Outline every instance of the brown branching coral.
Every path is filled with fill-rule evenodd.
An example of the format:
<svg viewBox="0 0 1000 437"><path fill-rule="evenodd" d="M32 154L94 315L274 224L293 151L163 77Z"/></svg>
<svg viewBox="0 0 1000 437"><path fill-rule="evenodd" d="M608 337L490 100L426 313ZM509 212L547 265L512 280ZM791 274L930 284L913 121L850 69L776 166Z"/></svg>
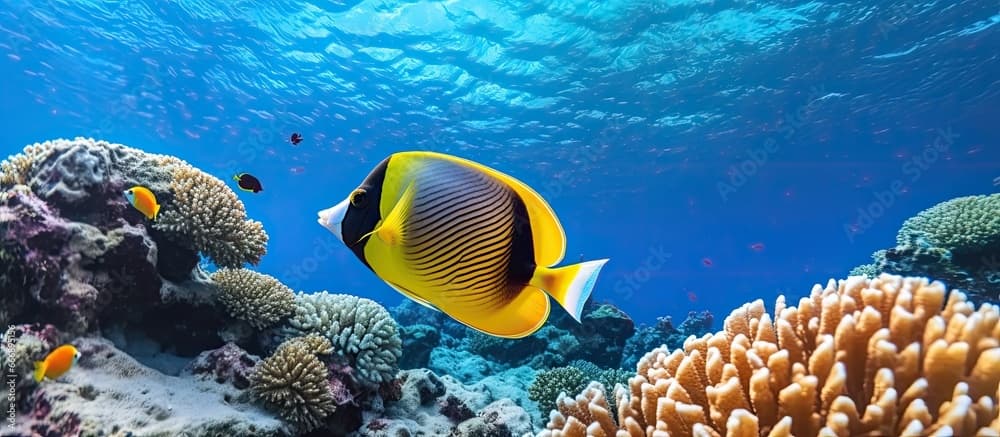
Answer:
<svg viewBox="0 0 1000 437"><path fill-rule="evenodd" d="M212 281L218 285L220 290L219 299L232 316L245 321L255 328L262 329L269 327L292 313L295 302L295 293L289 288L272 276L245 269L222 269L212 274Z"/></svg>
<svg viewBox="0 0 1000 437"><path fill-rule="evenodd" d="M325 418L336 410L336 405L328 384L328 371L323 362L316 356L333 353L332 344L326 339L316 335L291 339L282 344L271 357L267 358L253 374L251 378L251 388L256 395L280 412L282 417L299 427L304 433L321 426Z"/></svg>
<svg viewBox="0 0 1000 437"><path fill-rule="evenodd" d="M234 192L221 180L190 166L178 166L173 169L171 189L174 195L173 202L166 205L155 225L158 229L182 236L181 240L208 256L217 266L236 268L246 263L257 264L265 253L268 236L260 222L247 219L245 207Z"/></svg>
<svg viewBox="0 0 1000 437"><path fill-rule="evenodd" d="M683 350L655 349L642 358L628 387L617 386L618 420L612 418L605 398L592 386L574 399L562 397L542 436L797 436L1000 436L997 401L1000 396L1000 313L997 306L985 304L976 309L961 292L952 291L946 302L947 291L941 282L928 283L925 279L883 275L875 279L856 277L816 288L795 307L787 307L782 296L777 301L773 319L759 299L732 312L720 333L686 340Z"/></svg>
<svg viewBox="0 0 1000 437"><path fill-rule="evenodd" d="M55 143L49 142L27 146L21 153L13 155L0 163L0 187L9 188L15 185L26 185L31 176L33 167L35 163L40 162L50 155L54 149Z"/></svg>

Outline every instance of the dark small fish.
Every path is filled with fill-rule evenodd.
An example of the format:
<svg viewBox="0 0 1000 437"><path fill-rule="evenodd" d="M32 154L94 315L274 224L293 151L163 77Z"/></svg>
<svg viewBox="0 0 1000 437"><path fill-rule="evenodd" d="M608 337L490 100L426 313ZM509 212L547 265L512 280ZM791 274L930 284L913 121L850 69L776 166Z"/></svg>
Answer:
<svg viewBox="0 0 1000 437"><path fill-rule="evenodd" d="M262 186L259 180L255 177L247 173L241 173L234 176L232 180L235 180L241 190L250 192L257 193L263 190Z"/></svg>
<svg viewBox="0 0 1000 437"><path fill-rule="evenodd" d="M294 145L298 145L303 139L303 137L298 133L292 133L290 137L290 142Z"/></svg>
<svg viewBox="0 0 1000 437"><path fill-rule="evenodd" d="M750 249L757 252L761 252L765 249L765 245L763 243L757 242L758 243L754 243L749 246Z"/></svg>
<svg viewBox="0 0 1000 437"><path fill-rule="evenodd" d="M702 259L702 264L707 267L711 267L714 264L712 260L711 259L706 257Z"/></svg>

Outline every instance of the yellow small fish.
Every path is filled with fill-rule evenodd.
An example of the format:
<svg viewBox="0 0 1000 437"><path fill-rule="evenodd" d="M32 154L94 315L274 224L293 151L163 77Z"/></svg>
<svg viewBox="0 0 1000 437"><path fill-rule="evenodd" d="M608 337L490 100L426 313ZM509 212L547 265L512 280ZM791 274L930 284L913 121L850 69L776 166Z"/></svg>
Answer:
<svg viewBox="0 0 1000 437"><path fill-rule="evenodd" d="M390 286L416 302L443 312L460 322L483 333L504 338L522 338L538 330L549 317L551 295L575 320L580 321L584 304L592 292L600 270L608 260L602 259L557 267L566 251L566 239L562 226L551 208L538 193L517 179L477 163L453 156L428 152L400 152L382 161L350 196L334 207L319 212L319 223L336 235L370 269Z"/></svg>
<svg viewBox="0 0 1000 437"><path fill-rule="evenodd" d="M70 370L80 357L81 353L71 344L67 344L57 348L48 354L43 361L36 361L34 364L34 381L41 382L44 378L53 379L57 379Z"/></svg>
<svg viewBox="0 0 1000 437"><path fill-rule="evenodd" d="M139 186L134 186L124 192L125 197L132 206L143 214L148 219L155 221L161 206L157 202L155 195L152 191L145 187Z"/></svg>

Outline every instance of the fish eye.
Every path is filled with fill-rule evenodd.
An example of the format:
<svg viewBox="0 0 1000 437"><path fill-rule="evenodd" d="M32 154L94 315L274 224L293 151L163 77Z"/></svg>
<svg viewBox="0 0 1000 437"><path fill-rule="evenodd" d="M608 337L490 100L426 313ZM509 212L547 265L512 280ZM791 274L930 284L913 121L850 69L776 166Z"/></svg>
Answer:
<svg viewBox="0 0 1000 437"><path fill-rule="evenodd" d="M362 208L366 205L367 199L367 195L366 190L362 189L357 189L352 193L350 197L350 201L351 205L358 208Z"/></svg>

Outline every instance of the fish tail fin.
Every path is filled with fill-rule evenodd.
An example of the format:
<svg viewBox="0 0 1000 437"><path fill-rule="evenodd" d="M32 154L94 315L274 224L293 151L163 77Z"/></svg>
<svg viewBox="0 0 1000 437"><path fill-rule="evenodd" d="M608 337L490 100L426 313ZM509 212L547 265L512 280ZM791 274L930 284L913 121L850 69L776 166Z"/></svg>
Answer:
<svg viewBox="0 0 1000 437"><path fill-rule="evenodd" d="M34 361L34 368L33 377L36 382L41 382L44 377L46 369L46 364L42 361Z"/></svg>
<svg viewBox="0 0 1000 437"><path fill-rule="evenodd" d="M603 259L554 268L538 268L535 275L529 283L544 290L551 296L576 320L580 323L584 304L590 296L596 283L597 278L602 268L609 259Z"/></svg>
<svg viewBox="0 0 1000 437"><path fill-rule="evenodd" d="M234 176L232 178L233 180L238 182L240 179L240 175L238 174L234 174Z"/></svg>

